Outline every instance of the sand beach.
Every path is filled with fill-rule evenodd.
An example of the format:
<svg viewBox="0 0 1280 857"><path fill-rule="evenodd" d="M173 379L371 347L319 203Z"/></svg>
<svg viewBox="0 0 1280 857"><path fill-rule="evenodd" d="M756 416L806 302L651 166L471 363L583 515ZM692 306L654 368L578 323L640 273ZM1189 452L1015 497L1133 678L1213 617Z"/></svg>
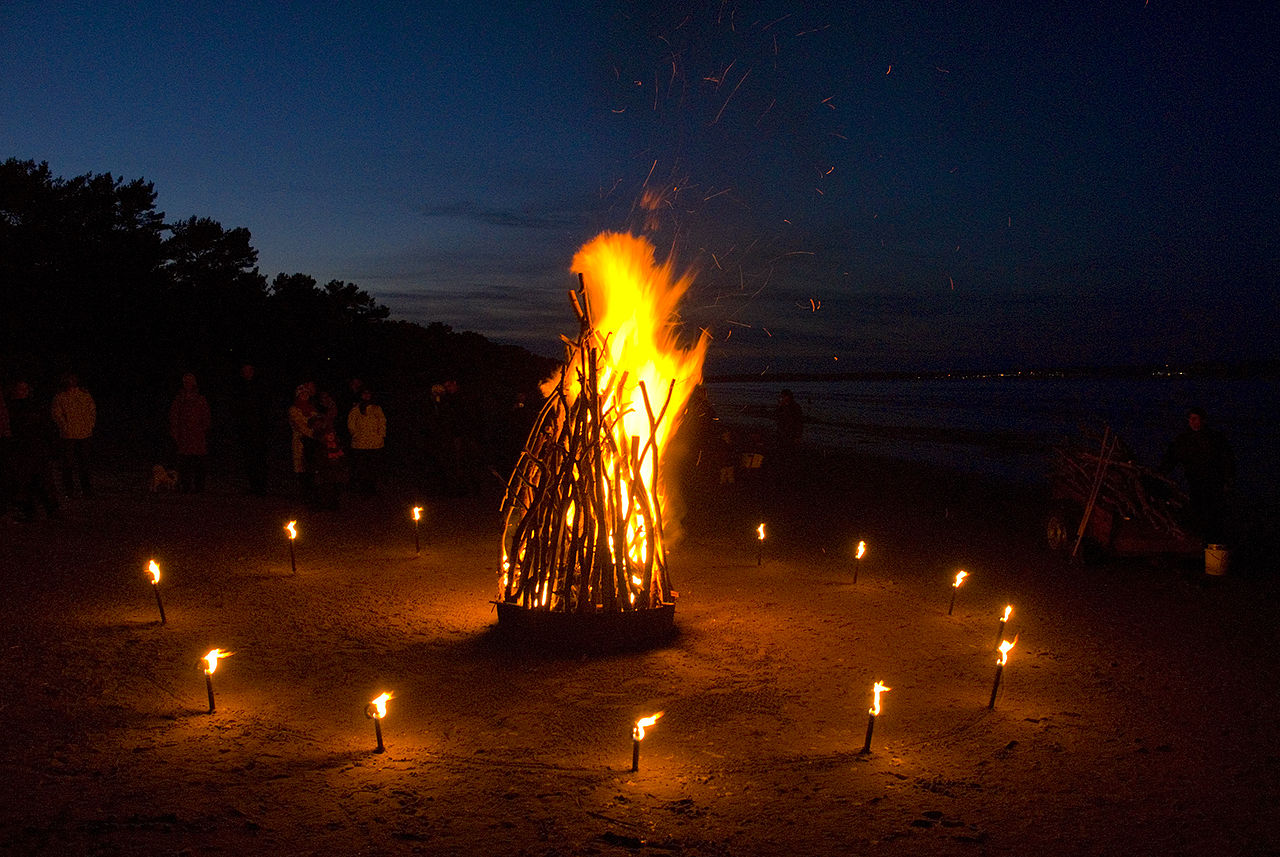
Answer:
<svg viewBox="0 0 1280 857"><path fill-rule="evenodd" d="M408 511L417 496L404 478L373 498L348 498L338 511L296 512L283 482L271 497L246 497L232 476L214 474L205 495L150 494L138 467L104 472L98 497L68 501L63 520L7 525L1 536L0 766L8 791L0 806L0 852L25 855L392 854L1234 855L1280 853L1277 609L1280 589L1263 564L1208 581L1193 564L1162 559L1069 564L1041 546L1041 493L928 465L812 453L784 484L698 485L685 499L682 540L671 552L678 634L658 649L590 656L539 653L506 644L493 633L499 525L497 483L479 497L427 500L417 556ZM1018 636L990 710L999 616L1014 605L1005 637ZM199 657L215 645L235 653L214 674L218 709L210 715ZM365 705L381 691L394 692L383 727L387 752L377 755ZM631 772L631 723L662 710L643 742L639 772ZM870 753L861 754L874 681L886 683ZM157 559L167 620L162 626L145 566ZM283 522L298 517L297 574L291 573ZM870 546L855 585L852 548L860 538ZM947 615L956 570L970 572ZM769 534L758 556L754 529L762 518Z"/></svg>

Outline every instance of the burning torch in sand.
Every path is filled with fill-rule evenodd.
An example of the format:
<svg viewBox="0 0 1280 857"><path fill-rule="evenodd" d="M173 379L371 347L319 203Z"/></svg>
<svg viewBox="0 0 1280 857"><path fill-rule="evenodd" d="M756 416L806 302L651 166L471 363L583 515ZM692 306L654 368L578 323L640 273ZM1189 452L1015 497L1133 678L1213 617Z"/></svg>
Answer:
<svg viewBox="0 0 1280 857"><path fill-rule="evenodd" d="M298 535L296 520L291 520L283 527L288 536L289 551L291 564L291 572L296 575L296 557L294 543Z"/></svg>
<svg viewBox="0 0 1280 857"><path fill-rule="evenodd" d="M1006 605L999 621L996 639L997 642L1002 641L1007 622L1011 616L1013 610L1012 605Z"/></svg>
<svg viewBox="0 0 1280 857"><path fill-rule="evenodd" d="M860 752L862 754L866 754L870 753L873 733L876 719L881 710L881 703L880 698L882 693L892 690L880 681L876 681L873 687L873 704L869 711L869 716L868 723L864 745Z"/></svg>
<svg viewBox="0 0 1280 857"><path fill-rule="evenodd" d="M633 751L631 772L637 772L639 768L640 750L640 744L645 735L645 729L654 725L659 718L665 713L661 711L653 715L645 717L637 720L633 728Z"/></svg>
<svg viewBox="0 0 1280 857"><path fill-rule="evenodd" d="M860 567L867 550L866 542L861 540L857 544L855 555L855 569L852 583L857 584Z"/></svg>
<svg viewBox="0 0 1280 857"><path fill-rule="evenodd" d="M212 680L212 675L216 670L219 659L231 656L234 652L225 652L219 648L213 648L201 659L205 664L204 671L210 714L215 712L215 699Z"/></svg>
<svg viewBox="0 0 1280 857"><path fill-rule="evenodd" d="M420 554L420 548L419 525L422 517L423 507L419 506L414 506L411 511L411 516L413 521L413 525L415 548L415 555Z"/></svg>
<svg viewBox="0 0 1280 857"><path fill-rule="evenodd" d="M1002 640L998 648L1000 653L1000 657L997 662L997 666L991 695L988 706L989 711L994 709L998 691L1000 686L1003 668L1007 661L1008 653L1014 646L1018 640L1016 634L1013 641Z"/></svg>
<svg viewBox="0 0 1280 857"><path fill-rule="evenodd" d="M757 563L758 567L762 565L763 546L766 535L765 530L765 523L761 522L756 529L757 539Z"/></svg>
<svg viewBox="0 0 1280 857"><path fill-rule="evenodd" d="M376 753L384 753L385 749L381 727L381 721L386 715L386 705L389 700L394 698L392 693L384 692L370 702L365 709L366 717L373 720L376 739Z"/></svg>
<svg viewBox="0 0 1280 857"><path fill-rule="evenodd" d="M160 568L154 559L150 559L148 566L148 571L150 574L157 605L159 609L161 624L166 624L167 620L158 587L160 576Z"/></svg>
<svg viewBox="0 0 1280 857"><path fill-rule="evenodd" d="M953 590L948 611L948 615L952 615L956 599L956 595L963 581L967 578L968 574L965 570L961 570L957 572L953 585L952 583Z"/></svg>

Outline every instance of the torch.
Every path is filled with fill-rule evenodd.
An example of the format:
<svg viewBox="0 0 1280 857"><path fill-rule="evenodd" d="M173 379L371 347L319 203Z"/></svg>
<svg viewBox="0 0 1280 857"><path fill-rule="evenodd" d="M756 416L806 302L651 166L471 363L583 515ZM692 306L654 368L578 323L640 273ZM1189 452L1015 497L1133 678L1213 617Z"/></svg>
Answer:
<svg viewBox="0 0 1280 857"><path fill-rule="evenodd" d="M296 520L291 520L284 526L284 530L287 532L292 573L296 575L296 559L294 543L298 535Z"/></svg>
<svg viewBox="0 0 1280 857"><path fill-rule="evenodd" d="M855 555L855 570L853 579L853 583L856 584L858 580L858 576L862 560L866 553L867 548L865 541L860 540L857 545Z"/></svg>
<svg viewBox="0 0 1280 857"><path fill-rule="evenodd" d="M997 643L1003 639L1003 637L1007 622L1011 615L1013 607L1007 604L999 621L998 630L996 637Z"/></svg>
<svg viewBox="0 0 1280 857"><path fill-rule="evenodd" d="M419 523L421 519L423 510L421 506L414 506L411 511L413 523L415 550L415 555L421 554L420 553Z"/></svg>
<svg viewBox="0 0 1280 857"><path fill-rule="evenodd" d="M762 565L763 545L765 538L765 526L764 522L761 522L756 529L757 537L757 563L758 567Z"/></svg>
<svg viewBox="0 0 1280 857"><path fill-rule="evenodd" d="M640 748L640 743L645 735L645 729L652 726L665 713L661 711L653 715L642 718L637 720L633 728L633 751L631 772L637 772L639 768Z"/></svg>
<svg viewBox="0 0 1280 857"><path fill-rule="evenodd" d="M948 615L952 615L957 593L963 581L968 575L967 571L962 570L957 573L953 585L953 590L948 611Z"/></svg>
<svg viewBox="0 0 1280 857"><path fill-rule="evenodd" d="M234 652L225 652L218 648L213 648L202 659L205 664L204 670L210 715L215 712L215 700L212 679L212 675L216 670L219 659L231 656Z"/></svg>
<svg viewBox="0 0 1280 857"><path fill-rule="evenodd" d="M389 692L384 692L369 703L365 709L366 717L373 720L376 739L376 754L385 752L381 727L381 721L386 715L386 703L393 698L393 694Z"/></svg>
<svg viewBox="0 0 1280 857"><path fill-rule="evenodd" d="M873 705L869 710L869 718L864 745L859 754L870 754L872 738L876 719L881 709L880 697L882 693L891 690L880 681L876 681L873 687Z"/></svg>
<svg viewBox="0 0 1280 857"><path fill-rule="evenodd" d="M1013 648L1017 640L1016 634L1013 641L1002 640L999 646L1000 656L998 661L991 695L988 706L989 711L994 708L995 703L1001 680L1003 667L1007 661L1008 652Z"/></svg>
<svg viewBox="0 0 1280 857"><path fill-rule="evenodd" d="M165 612L159 591L158 586L160 578L160 568L154 559L150 559L148 566L148 570L150 574L157 605L159 609L160 619L162 625L167 623Z"/></svg>

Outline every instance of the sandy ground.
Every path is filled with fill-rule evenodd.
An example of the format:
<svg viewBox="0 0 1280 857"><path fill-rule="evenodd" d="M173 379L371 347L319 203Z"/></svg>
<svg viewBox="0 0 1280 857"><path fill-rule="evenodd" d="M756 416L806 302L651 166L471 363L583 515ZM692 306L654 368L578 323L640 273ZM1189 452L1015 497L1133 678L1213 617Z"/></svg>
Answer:
<svg viewBox="0 0 1280 857"><path fill-rule="evenodd" d="M138 478L107 474L97 498L68 501L65 520L5 526L1 538L0 769L7 787L0 811L0 851L6 854L529 854L1249 855L1280 853L1277 586L1271 576L1228 576L1209 585L1177 563L1067 564L1040 548L1037 497L937 470L885 462L811 461L814 473L760 494L744 484L691 497L684 541L671 554L679 633L665 648L583 659L509 649L492 634L498 528L495 497L428 502L421 555L415 557L405 489L346 503L341 511L301 514L295 576L281 528L292 512L288 497L243 497L227 479L202 496L150 495ZM995 671L997 619L1006 603L1015 605L1007 635L1019 634L994 711L987 708ZM395 692L384 727L387 752L378 756L364 705L383 689ZM216 645L235 652L214 674L218 710L210 716L198 657ZM644 740L640 772L631 774L630 723L659 709L666 713ZM873 681L888 683L870 754L861 756ZM168 622L162 627L144 564L159 560ZM950 580L959 567L971 572L949 617ZM871 546L854 585L851 546L861 537ZM761 565L752 536L761 510L769 528Z"/></svg>

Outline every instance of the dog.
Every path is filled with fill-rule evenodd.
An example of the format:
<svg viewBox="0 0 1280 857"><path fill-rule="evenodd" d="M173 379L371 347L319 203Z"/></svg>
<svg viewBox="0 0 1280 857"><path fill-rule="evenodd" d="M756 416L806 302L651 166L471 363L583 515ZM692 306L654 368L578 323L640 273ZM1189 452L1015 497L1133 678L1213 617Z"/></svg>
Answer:
<svg viewBox="0 0 1280 857"><path fill-rule="evenodd" d="M178 484L178 475L176 470L167 468L160 464L156 464L152 469L150 484L150 490L152 493L175 490Z"/></svg>

